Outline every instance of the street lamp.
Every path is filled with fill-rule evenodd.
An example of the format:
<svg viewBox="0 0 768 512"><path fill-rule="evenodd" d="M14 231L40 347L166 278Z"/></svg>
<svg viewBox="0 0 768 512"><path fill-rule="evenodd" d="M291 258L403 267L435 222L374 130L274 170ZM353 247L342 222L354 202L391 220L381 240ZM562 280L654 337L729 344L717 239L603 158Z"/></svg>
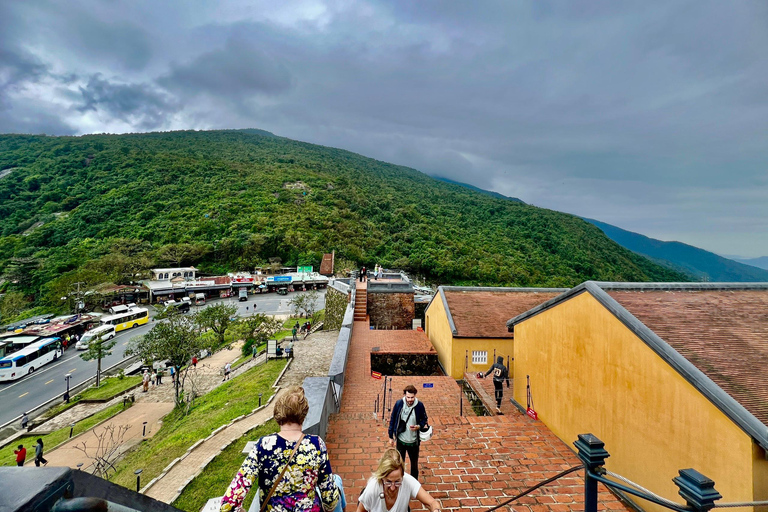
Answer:
<svg viewBox="0 0 768 512"><path fill-rule="evenodd" d="M69 373L65 375L66 387L66 391L64 395L64 399L66 403L69 403L70 399L70 385L71 373L70 375Z"/></svg>
<svg viewBox="0 0 768 512"><path fill-rule="evenodd" d="M141 474L143 470L142 469L138 469L134 471L134 473L137 477L137 484L136 491L137 493L140 492L140 474Z"/></svg>

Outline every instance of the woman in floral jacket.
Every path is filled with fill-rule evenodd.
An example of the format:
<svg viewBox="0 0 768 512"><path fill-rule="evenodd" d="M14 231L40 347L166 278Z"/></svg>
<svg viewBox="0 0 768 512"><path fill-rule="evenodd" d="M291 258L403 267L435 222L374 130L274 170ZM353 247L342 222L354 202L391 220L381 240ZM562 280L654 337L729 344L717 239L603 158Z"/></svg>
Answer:
<svg viewBox="0 0 768 512"><path fill-rule="evenodd" d="M256 483L259 499L263 502L283 468L289 460L296 444L302 435L301 427L309 409L303 388L294 387L289 389L275 402L273 415L280 428L279 433L262 437L248 456L224 495L221 505L221 512L229 512L242 507L247 491ZM307 435L302 439L290 464L265 508L265 512L283 512L293 511L316 512L333 510L341 494L335 484L325 444L319 436Z"/></svg>

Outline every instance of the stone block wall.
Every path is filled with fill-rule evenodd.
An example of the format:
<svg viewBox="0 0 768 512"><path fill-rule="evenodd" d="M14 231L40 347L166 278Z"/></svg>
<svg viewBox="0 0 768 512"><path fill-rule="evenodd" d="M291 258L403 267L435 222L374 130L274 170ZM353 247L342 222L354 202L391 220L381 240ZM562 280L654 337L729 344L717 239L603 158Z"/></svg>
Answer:
<svg viewBox="0 0 768 512"><path fill-rule="evenodd" d="M324 324L324 328L327 330L337 330L341 328L342 323L348 304L348 295L329 286L326 293L326 300Z"/></svg>
<svg viewBox="0 0 768 512"><path fill-rule="evenodd" d="M439 365L437 353L420 353L415 354L405 353L393 353L371 352L371 370L379 372L383 375L408 376L444 375Z"/></svg>
<svg viewBox="0 0 768 512"><path fill-rule="evenodd" d="M370 325L375 329L412 329L412 324L415 313L414 298L413 293L394 293L390 292L372 293L370 290L367 296L367 309L370 320Z"/></svg>

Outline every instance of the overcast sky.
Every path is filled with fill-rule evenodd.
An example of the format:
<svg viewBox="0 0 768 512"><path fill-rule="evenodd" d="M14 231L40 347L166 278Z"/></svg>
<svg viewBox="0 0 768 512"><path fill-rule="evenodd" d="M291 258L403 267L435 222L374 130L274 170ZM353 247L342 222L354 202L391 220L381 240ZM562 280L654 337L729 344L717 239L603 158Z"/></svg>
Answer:
<svg viewBox="0 0 768 512"><path fill-rule="evenodd" d="M714 252L752 257L768 253L768 2L678 1L651 2L581 1L435 1L429 0L343 1L302 0L223 2L195 0L23 1L0 1L0 132L63 134L255 127L295 139L341 148L516 197L532 204L597 219L653 237L685 242Z"/></svg>

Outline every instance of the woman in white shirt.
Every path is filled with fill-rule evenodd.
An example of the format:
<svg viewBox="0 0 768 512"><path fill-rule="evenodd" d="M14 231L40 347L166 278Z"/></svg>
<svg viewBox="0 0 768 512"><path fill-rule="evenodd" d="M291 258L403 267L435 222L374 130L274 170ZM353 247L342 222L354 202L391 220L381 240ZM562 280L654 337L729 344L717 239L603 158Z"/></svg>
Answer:
<svg viewBox="0 0 768 512"><path fill-rule="evenodd" d="M357 512L407 512L410 499L417 499L433 512L440 511L440 505L438 501L430 496L428 492L424 490L419 482L409 474L405 474L403 460L396 448L389 448L384 453L381 458L377 469L369 480L359 499Z"/></svg>

